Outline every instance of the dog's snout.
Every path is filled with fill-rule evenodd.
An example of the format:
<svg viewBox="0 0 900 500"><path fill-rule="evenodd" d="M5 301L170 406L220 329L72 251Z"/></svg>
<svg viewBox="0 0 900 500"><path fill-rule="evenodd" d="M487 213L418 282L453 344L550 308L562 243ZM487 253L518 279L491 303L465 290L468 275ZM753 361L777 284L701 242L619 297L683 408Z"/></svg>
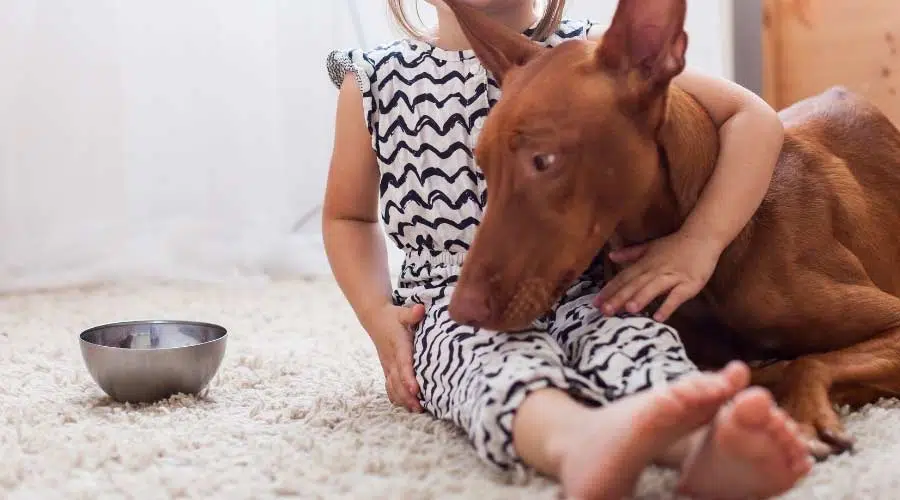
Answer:
<svg viewBox="0 0 900 500"><path fill-rule="evenodd" d="M488 292L484 289L478 286L471 286L458 287L454 290L449 307L449 313L452 319L458 323L470 326L479 326L488 321L491 317L492 312Z"/></svg>

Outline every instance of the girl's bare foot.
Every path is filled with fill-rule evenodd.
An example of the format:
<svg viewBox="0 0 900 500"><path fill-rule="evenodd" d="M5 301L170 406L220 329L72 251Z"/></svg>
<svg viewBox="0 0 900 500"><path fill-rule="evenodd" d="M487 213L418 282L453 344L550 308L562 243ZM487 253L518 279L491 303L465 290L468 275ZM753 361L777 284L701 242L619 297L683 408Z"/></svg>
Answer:
<svg viewBox="0 0 900 500"><path fill-rule="evenodd" d="M793 423L785 413L777 407L770 394L762 388L750 388L737 395L732 404L723 408L694 452L688 455L682 469L679 492L700 498L732 499L766 498L780 494L789 489L811 469L812 461Z"/></svg>
<svg viewBox="0 0 900 500"><path fill-rule="evenodd" d="M749 383L749 369L743 363L732 363L718 373L702 373L686 376L666 386L633 395L605 407L589 412L582 426L574 431L568 441L559 443L559 477L566 497L574 499L620 499L631 494L640 475L653 459L678 440L713 419L721 406Z"/></svg>

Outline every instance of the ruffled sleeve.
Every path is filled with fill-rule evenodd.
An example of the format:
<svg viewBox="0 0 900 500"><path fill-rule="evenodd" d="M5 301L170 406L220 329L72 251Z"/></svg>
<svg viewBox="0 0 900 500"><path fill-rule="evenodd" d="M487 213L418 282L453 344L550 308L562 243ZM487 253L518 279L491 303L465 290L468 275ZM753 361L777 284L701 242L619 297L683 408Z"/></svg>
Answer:
<svg viewBox="0 0 900 500"><path fill-rule="evenodd" d="M373 134L376 123L377 110L376 101L374 93L375 69L374 65L369 57L365 52L357 49L349 50L334 50L329 53L326 59L326 66L330 80L336 88L340 88L347 74L352 72L363 98L365 122L370 134Z"/></svg>

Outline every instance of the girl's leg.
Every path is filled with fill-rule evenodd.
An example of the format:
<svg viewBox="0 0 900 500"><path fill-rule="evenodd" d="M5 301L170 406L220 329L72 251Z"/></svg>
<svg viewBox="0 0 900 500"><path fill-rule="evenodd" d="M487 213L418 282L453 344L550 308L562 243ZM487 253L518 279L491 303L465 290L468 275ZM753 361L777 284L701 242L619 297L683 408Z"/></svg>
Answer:
<svg viewBox="0 0 900 500"><path fill-rule="evenodd" d="M445 291L430 302L426 317L415 337L415 366L422 393L422 406L438 418L453 421L466 431L479 456L492 465L521 474L533 469L562 480L567 491L578 491L579 484L600 483L606 491L628 490L625 463L635 475L647 464L656 448L663 447L710 419L717 408L735 392L737 384L722 376L705 375L608 409L601 413L575 400L570 394L585 392L591 383L565 366L565 355L558 344L542 329L516 333L501 333L474 329L454 323L447 314L447 297ZM612 442L605 446L599 439L604 436L617 437L629 434L653 437L624 447ZM619 470L621 474L603 474L603 470Z"/></svg>
<svg viewBox="0 0 900 500"><path fill-rule="evenodd" d="M437 418L453 422L466 432L478 456L495 468L522 476L530 471L515 448L513 436L513 417L524 400L537 393L556 392L564 395L571 387L572 373L567 373L561 349L544 330L537 328L531 331L509 334L477 329L455 323L450 319L447 308L452 287L431 290L432 295L427 302L427 313L414 338L414 366L421 394L420 398L423 408Z"/></svg>
<svg viewBox="0 0 900 500"><path fill-rule="evenodd" d="M560 343L572 367L593 384L584 396L603 406L596 418L607 418L638 400L652 401L650 394L663 394L681 385L683 380L695 380L697 370L687 357L677 333L667 326L639 316L606 318L590 303L596 287L587 281L573 287L559 305L548 330ZM684 469L682 489L703 495L770 495L788 489L808 470L809 464L801 441L793 431L786 415L776 407L770 395L757 387L739 393L730 404L709 416L714 425L682 436L654 452L652 459L657 464ZM739 391L748 383L746 367L742 366L731 378ZM641 448L626 440L620 445ZM717 481L710 483L707 478L718 475Z"/></svg>
<svg viewBox="0 0 900 500"><path fill-rule="evenodd" d="M600 498L619 499L630 495L642 471L658 456L711 420L721 406L732 396L745 386L749 378L746 367L734 365L717 374L693 374L664 387L658 387L599 408L586 406L572 399L568 394L553 390L538 391L528 396L518 410L514 426L515 447L526 462L540 471L561 481L566 494L569 498Z"/></svg>

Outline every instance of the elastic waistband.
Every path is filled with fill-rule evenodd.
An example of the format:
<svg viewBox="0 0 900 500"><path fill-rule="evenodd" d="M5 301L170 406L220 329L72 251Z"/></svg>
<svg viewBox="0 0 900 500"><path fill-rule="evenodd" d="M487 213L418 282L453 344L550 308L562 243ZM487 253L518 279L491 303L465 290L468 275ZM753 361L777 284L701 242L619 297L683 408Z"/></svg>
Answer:
<svg viewBox="0 0 900 500"><path fill-rule="evenodd" d="M405 261L408 266L418 267L427 264L434 266L458 267L462 266L466 253L465 251L457 252L442 251L438 252L433 252L425 249L414 251L407 251L405 254Z"/></svg>

